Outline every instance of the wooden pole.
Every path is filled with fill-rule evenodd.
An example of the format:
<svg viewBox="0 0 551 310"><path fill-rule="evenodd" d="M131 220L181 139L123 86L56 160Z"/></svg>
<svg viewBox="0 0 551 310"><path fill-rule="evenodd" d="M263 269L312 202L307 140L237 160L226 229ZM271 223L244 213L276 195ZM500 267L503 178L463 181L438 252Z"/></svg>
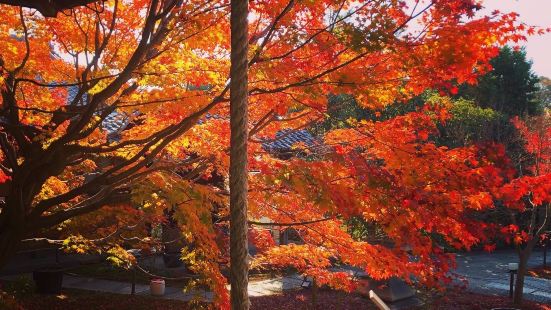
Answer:
<svg viewBox="0 0 551 310"><path fill-rule="evenodd" d="M248 59L247 55L248 49L248 0L231 0L231 30L230 109L230 125L231 129L230 146L230 260L231 308L235 310L247 310L250 306L247 288L248 282L247 201L248 184L247 179L248 175L247 170L248 113Z"/></svg>

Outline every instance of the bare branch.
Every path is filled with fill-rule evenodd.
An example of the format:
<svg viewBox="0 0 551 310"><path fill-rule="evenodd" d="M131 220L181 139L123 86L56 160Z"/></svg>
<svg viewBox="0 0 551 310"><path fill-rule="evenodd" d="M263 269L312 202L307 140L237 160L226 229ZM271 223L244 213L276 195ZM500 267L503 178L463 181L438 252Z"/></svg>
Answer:
<svg viewBox="0 0 551 310"><path fill-rule="evenodd" d="M21 7L19 12L20 18L21 23L23 28L24 34L25 47L26 49L24 57L21 63L15 68L13 72L13 76L16 76L19 71L25 66L29 58L30 54L30 46L28 34L28 28L27 28L23 13L23 9Z"/></svg>

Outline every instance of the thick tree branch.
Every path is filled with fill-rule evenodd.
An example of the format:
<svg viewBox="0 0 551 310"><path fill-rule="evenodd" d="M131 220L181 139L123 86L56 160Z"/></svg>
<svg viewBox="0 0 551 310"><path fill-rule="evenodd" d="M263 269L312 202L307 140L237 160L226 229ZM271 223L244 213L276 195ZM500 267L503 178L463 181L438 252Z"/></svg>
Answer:
<svg viewBox="0 0 551 310"><path fill-rule="evenodd" d="M48 17L56 17L59 12L65 10L72 9L77 7L84 6L96 2L102 2L105 0L0 0L0 4L5 4L13 6L25 7L35 9L39 11L43 16Z"/></svg>
<svg viewBox="0 0 551 310"><path fill-rule="evenodd" d="M298 222L288 222L284 223L280 222L271 222L267 223L254 221L248 221L248 224L259 226L302 226L332 220L335 218L333 217L329 217L331 218L325 218L308 221Z"/></svg>

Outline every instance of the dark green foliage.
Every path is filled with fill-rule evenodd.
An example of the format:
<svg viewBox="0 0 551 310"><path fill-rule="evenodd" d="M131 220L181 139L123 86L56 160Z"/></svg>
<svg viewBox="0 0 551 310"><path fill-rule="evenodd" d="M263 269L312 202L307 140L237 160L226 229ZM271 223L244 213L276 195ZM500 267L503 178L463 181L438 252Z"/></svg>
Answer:
<svg viewBox="0 0 551 310"><path fill-rule="evenodd" d="M357 217L353 217L346 221L346 226L348 231L355 240L360 241L368 241L374 243L380 243L388 239L386 235L381 227L375 223L369 222L359 216Z"/></svg>
<svg viewBox="0 0 551 310"><path fill-rule="evenodd" d="M452 147L463 146L474 143L494 142L503 144L514 166L520 169L530 160L524 150L523 144L517 131L509 120L516 116L524 117L530 115L541 114L551 101L551 82L545 78L538 78L532 71L532 63L526 59L526 50L514 50L510 47L504 46L497 57L491 60L493 70L480 78L478 85L462 85L457 96L452 110L453 118L442 129L442 135L438 141L442 144ZM463 97L469 101L461 100Z"/></svg>
<svg viewBox="0 0 551 310"><path fill-rule="evenodd" d="M433 93L429 92L417 97L407 102L399 102L389 105L380 111L376 111L360 106L354 97L348 94L328 95L328 109L324 120L314 125L310 130L315 134L323 134L330 130L340 128L347 128L349 119L360 120L383 121L414 111L418 108L422 106L425 102Z"/></svg>
<svg viewBox="0 0 551 310"><path fill-rule="evenodd" d="M446 123L440 126L440 133L436 138L437 144L446 146L451 148L460 147L476 144L498 143L504 145L506 152L512 163L518 169L522 169L530 164L531 158L524 149L524 143L517 130L511 122L509 116L495 111L490 108L483 108L476 105L473 101L462 99L453 100L453 106L449 109L452 116Z"/></svg>
<svg viewBox="0 0 551 310"><path fill-rule="evenodd" d="M451 147L459 147L468 145L474 143L485 142L498 140L504 131L509 131L513 128L508 123L508 119L501 114L489 108L482 108L476 105L472 101L463 99L458 99L453 101L453 105L450 110L452 117L445 125L441 126L440 135L438 139L439 144Z"/></svg>
<svg viewBox="0 0 551 310"><path fill-rule="evenodd" d="M33 280L27 276L21 275L16 278L16 279L8 281L3 281L1 289L10 295L14 296L17 298L19 298L32 295L35 289L35 286ZM0 310L2 308L0 302Z"/></svg>
<svg viewBox="0 0 551 310"><path fill-rule="evenodd" d="M485 108L490 108L509 117L527 115L535 115L541 113L542 109L542 104L536 100L536 95L538 78L532 71L532 63L526 59L526 53L523 49L516 51L507 46L502 48L499 55L495 58L491 60L493 70L480 78L478 85L464 85L459 88L459 92L457 98L461 97L472 100L478 105Z"/></svg>
<svg viewBox="0 0 551 310"><path fill-rule="evenodd" d="M370 111L361 107L352 95L344 94L335 95L331 94L327 96L328 104L327 112L323 121L316 124L311 128L311 131L317 134L323 134L328 131L334 129L347 127L347 120L351 118L356 119L366 119L374 116Z"/></svg>

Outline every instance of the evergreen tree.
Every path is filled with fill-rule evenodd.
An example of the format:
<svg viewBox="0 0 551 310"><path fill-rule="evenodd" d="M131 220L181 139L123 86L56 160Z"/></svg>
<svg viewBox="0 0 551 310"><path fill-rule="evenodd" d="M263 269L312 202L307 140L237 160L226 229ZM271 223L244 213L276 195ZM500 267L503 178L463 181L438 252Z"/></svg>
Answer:
<svg viewBox="0 0 551 310"><path fill-rule="evenodd" d="M505 45L501 50L498 56L491 60L493 70L481 77L477 85L463 85L460 90L457 96L472 100L478 105L484 108L490 108L509 117L515 116L540 114L542 110L542 103L535 99L539 80L532 70L532 63L526 59L526 51L523 49L515 50Z"/></svg>

